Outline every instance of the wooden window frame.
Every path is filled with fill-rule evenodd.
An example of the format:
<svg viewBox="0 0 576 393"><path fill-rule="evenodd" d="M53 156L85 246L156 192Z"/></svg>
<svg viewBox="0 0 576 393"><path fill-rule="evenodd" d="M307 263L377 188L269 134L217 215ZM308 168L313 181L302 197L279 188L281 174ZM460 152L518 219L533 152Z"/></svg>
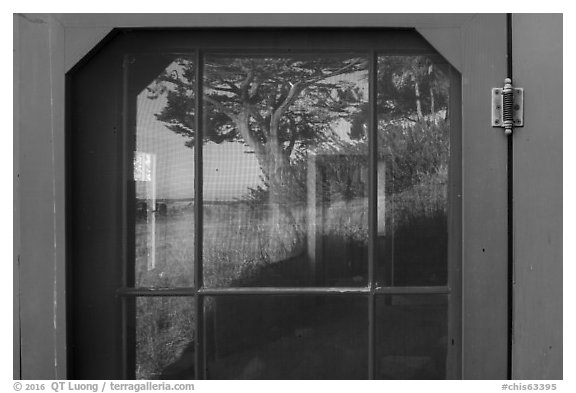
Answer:
<svg viewBox="0 0 576 393"><path fill-rule="evenodd" d="M66 106L67 83L77 67L99 50L110 37L108 33L118 27L177 28L265 28L269 27L310 28L334 27L352 29L375 28L414 28L440 52L462 75L462 215L462 379L505 379L508 371L508 306L506 298L507 278L507 206L506 143L502 134L493 130L486 119L491 110L485 94L492 87L501 85L506 72L506 14L161 14L15 14L15 41L21 44L16 49L15 81L19 81L19 88L15 92L15 114L21 114L15 127L14 158L15 199L14 266L14 346L14 377L26 379L60 379L73 376L67 370L76 361L68 355L69 306L64 302L71 286L65 267L82 262L70 255L69 196L66 191L71 166L65 160L68 110ZM527 238L532 246L532 237L516 238L515 245L525 246ZM530 166L527 160L517 167L541 169L535 161ZM531 171L521 179L536 181ZM553 181L549 175L537 179ZM525 231L532 230L532 226L522 225ZM544 244L546 239L541 237L536 244ZM47 75L39 79L29 75ZM516 19L530 19L515 14ZM523 84L536 81L526 79Z"/></svg>
<svg viewBox="0 0 576 393"><path fill-rule="evenodd" d="M115 94L121 94L124 98L116 100L123 124L118 141L121 148L119 187L122 191L117 197L121 212L121 233L125 240L116 245L121 250L117 263L122 264L123 286L116 290L116 296L122 304L118 315L123 331L118 348L122 364L121 378L135 378L130 365L134 363L133 340L128 329L127 313L133 315L132 302L123 300L146 296L151 297L174 296L194 298L195 306L195 375L202 379L206 377L203 331L203 299L207 296L255 295L303 295L344 296L365 295L368 303L368 378L375 379L375 361L376 297L384 295L448 295L448 300L447 379L461 378L461 241L461 205L458 197L461 193L461 116L460 79L456 70L452 68L450 72L450 97L451 119L448 200L448 282L442 286L414 286L408 287L378 286L375 273L376 260L377 202L377 146L375 142L378 130L376 109L377 93L377 59L383 55L421 55L438 56L438 52L412 29L370 29L354 30L332 29L274 29L164 30L132 29L117 31L118 41L123 42L112 59L133 55L163 53L178 53L195 54L196 81L202 81L203 59L206 53L231 53L246 51L275 55L302 52L318 54L347 53L362 54L368 59L370 116L368 144L369 148L368 267L368 285L364 287L297 287L205 288L202 279L203 210L202 185L202 154L203 138L196 138L195 153L195 206L194 285L188 288L170 288L162 289L129 287L129 267L134 259L134 209L131 203L134 199L130 169L133 161L135 126L135 109L126 97L133 93L128 85L125 67L118 85L124 86L122 90L116 90ZM203 133L203 101L197 99L195 122L199 135ZM202 83L196 83L195 97L202 97ZM81 280L76 268L71 267L72 281ZM72 302L72 309L77 316L83 304ZM93 119L99 114L88 111L79 116L91 115ZM72 339L70 348L79 347L79 343ZM71 122L82 123L77 116ZM116 61L116 68L125 63ZM69 296L74 297L76 291L70 291Z"/></svg>

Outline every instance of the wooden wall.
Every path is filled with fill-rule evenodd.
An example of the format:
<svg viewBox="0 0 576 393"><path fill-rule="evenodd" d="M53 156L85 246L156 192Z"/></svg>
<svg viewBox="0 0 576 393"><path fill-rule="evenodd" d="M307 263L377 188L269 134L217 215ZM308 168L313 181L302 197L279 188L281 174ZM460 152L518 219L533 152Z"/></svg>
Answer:
<svg viewBox="0 0 576 393"><path fill-rule="evenodd" d="M525 88L525 126L514 132L514 259L515 263L514 292L514 334L512 375L514 379L562 379L563 338L562 334L563 274L562 235L563 208L562 203L563 173L562 150L563 145L562 94L563 89L562 66L563 43L561 14L514 14L512 19L513 35L513 69L514 85Z"/></svg>

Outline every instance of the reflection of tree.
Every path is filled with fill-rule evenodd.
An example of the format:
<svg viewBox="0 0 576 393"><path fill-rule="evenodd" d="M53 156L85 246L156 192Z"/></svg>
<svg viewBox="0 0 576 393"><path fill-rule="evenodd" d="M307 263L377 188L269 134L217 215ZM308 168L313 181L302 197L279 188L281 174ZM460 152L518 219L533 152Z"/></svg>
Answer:
<svg viewBox="0 0 576 393"><path fill-rule="evenodd" d="M437 111L447 108L448 92L449 85L445 69L439 64L435 64L431 58L424 56L388 56L378 58L378 111L380 117L394 119L402 118L417 121L423 120L427 114L434 115Z"/></svg>
<svg viewBox="0 0 576 393"><path fill-rule="evenodd" d="M434 61L434 59L426 56L383 56L378 59L377 87L378 85L377 111L379 121L386 123L398 121L404 121L412 124L420 122L436 122L439 114L444 113L443 119L448 119L449 84L448 69L446 65ZM364 130L367 126L370 112L369 104L365 103L360 111L356 113L352 122L351 136L364 135Z"/></svg>
<svg viewBox="0 0 576 393"><path fill-rule="evenodd" d="M420 183L429 180L436 175L447 177L449 154L449 121L441 120L436 124L427 124L421 122L404 126L391 124L381 126L378 136L379 152L379 159L386 161L386 184L387 193L399 193Z"/></svg>
<svg viewBox="0 0 576 393"><path fill-rule="evenodd" d="M226 141L245 142L254 154L263 172L270 194L281 194L283 188L297 184L292 168L291 161L296 151L302 152L309 146L317 143L327 136L332 122L339 118L349 117L358 110L363 95L355 82L347 81L345 75L353 75L358 80L358 72L366 69L366 61L358 58L331 57L318 59L307 57L277 58L227 58L215 57L207 60L204 67L204 87L205 117L204 140L219 143ZM193 146L195 137L194 122L194 97L191 93L194 89L194 64L182 58L179 62L182 72L160 75L152 92L164 91L167 96L167 105L157 116L170 130L187 137L187 146Z"/></svg>
<svg viewBox="0 0 576 393"><path fill-rule="evenodd" d="M347 202L365 195L367 177L362 178L352 173L356 167L367 167L368 147L366 137L371 109L361 86L366 84L367 62L358 58L330 56L325 58L297 57L208 57L203 68L204 114L203 141L212 143L235 142L246 144L257 160L262 170L262 185L248 191L247 197L261 208L264 201L284 209L285 228L292 227L297 235L304 232L293 211L306 202L307 174L310 151L318 155L339 157L324 167L327 193L316 195L327 199L319 202ZM377 86L378 142L378 159L385 161L386 193L401 194L437 175L446 176L449 151L449 124L447 120L449 97L449 69L428 56L381 56L378 60ZM165 95L168 103L157 116L171 130L185 137L187 146L194 146L196 134L194 120L195 64L186 59L177 59L177 71L168 71L159 76L150 90L150 97ZM350 123L350 139L343 138L331 129L338 121Z"/></svg>
<svg viewBox="0 0 576 393"><path fill-rule="evenodd" d="M380 56L378 60L377 84L378 88L377 101L379 158L386 161L387 193L398 193L419 183L432 175L439 174L447 175L447 166L449 155L449 123L448 119L449 99L449 70L446 64L435 62L433 58L426 56ZM365 103L352 117L351 137L358 138L364 134L369 122L370 111L369 104Z"/></svg>
<svg viewBox="0 0 576 393"><path fill-rule="evenodd" d="M302 176L298 172L304 154L310 146L329 145L341 149L342 153L359 148L348 146L330 130L336 119L343 118L351 124L350 138L361 139L366 133L370 110L358 81L367 76L367 65L364 59L345 57L221 57L213 56L205 62L203 73L205 111L203 140L216 143L233 142L245 143L255 155L263 173L264 187L254 191L269 194L271 202L303 189ZM394 173L404 179L394 184L398 191L430 171L424 167L433 167L436 172L444 170L448 152L447 125L437 123L447 117L449 90L448 68L427 56L379 56L377 80L378 89L377 110L379 122L379 144L383 145ZM188 59L177 59L178 70L160 74L151 90L151 98L164 93L168 103L157 117L171 130L187 138L186 144L191 147L195 144L194 106L195 64ZM341 184L344 192L351 191L351 185Z"/></svg>

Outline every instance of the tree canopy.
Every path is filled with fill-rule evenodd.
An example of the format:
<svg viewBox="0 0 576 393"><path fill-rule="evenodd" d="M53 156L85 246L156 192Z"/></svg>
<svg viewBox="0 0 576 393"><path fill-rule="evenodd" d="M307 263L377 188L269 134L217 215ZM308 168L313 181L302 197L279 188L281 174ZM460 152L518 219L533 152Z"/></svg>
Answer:
<svg viewBox="0 0 576 393"><path fill-rule="evenodd" d="M336 140L342 147L341 138L332 130L339 119L350 124L349 138L359 140L365 139L370 110L368 99L368 62L366 58L338 55L324 56L312 55L270 56L254 56L210 55L205 60L203 70L203 141L216 143L231 142L244 143L257 158L267 186L278 189L294 180L295 151L304 152L309 147ZM436 122L437 114L448 109L449 79L445 68L427 56L380 56L378 60L377 87L377 110L379 122L379 136L388 147L393 146L397 150L392 158L397 168L408 163L419 171L428 164L417 160L442 160L447 152L446 126L434 131L422 124L432 121ZM172 131L185 137L187 146L193 147L195 143L195 64L191 59L177 58L177 67L160 75L149 89L151 99L164 94L168 103L156 117ZM386 123L413 125L408 127L386 127ZM425 149L437 149L432 154Z"/></svg>
<svg viewBox="0 0 576 393"><path fill-rule="evenodd" d="M243 141L258 153L259 147L265 145L280 144L285 154L290 154L296 144L305 145L320 137L319 132L328 130L329 122L339 117L345 117L356 111L363 98L354 82L347 82L342 78L343 74L354 75L366 70L367 60L359 58L334 57L324 58L302 57L212 57L206 59L204 67L204 140L219 143L226 141ZM193 62L185 59L177 59L181 72L166 72L159 76L153 88L156 95L160 92L167 94L167 106L156 116L173 131L187 137L187 144L192 146L195 137L194 124L195 98L193 92L195 87Z"/></svg>

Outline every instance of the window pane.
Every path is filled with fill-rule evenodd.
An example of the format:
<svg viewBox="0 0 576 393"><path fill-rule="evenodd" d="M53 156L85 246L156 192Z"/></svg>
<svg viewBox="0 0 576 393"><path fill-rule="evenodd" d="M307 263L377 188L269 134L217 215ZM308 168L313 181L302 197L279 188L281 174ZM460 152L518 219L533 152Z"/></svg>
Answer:
<svg viewBox="0 0 576 393"><path fill-rule="evenodd" d="M313 296L226 296L207 299L205 306L205 318L208 335L206 344L208 361L207 365L208 379L364 379L368 377L367 364L367 300L364 296L340 297Z"/></svg>
<svg viewBox="0 0 576 393"><path fill-rule="evenodd" d="M359 120L367 109L368 89L367 59L352 55L300 56L250 56L236 57L212 55L206 58L204 73L205 132L203 157L204 227L204 283L209 286L366 286L368 227L367 222L367 150L366 129Z"/></svg>
<svg viewBox="0 0 576 393"><path fill-rule="evenodd" d="M136 300L136 357L135 374L137 379L194 379L194 366L195 362L194 351L194 298L158 297L143 297Z"/></svg>
<svg viewBox="0 0 576 393"><path fill-rule="evenodd" d="M378 249L377 276L378 284L384 286L418 286L443 285L447 284L448 248L448 171L450 155L450 132L449 103L450 71L447 65L433 57L421 56L379 56L378 61L378 99L377 103L378 121L378 160L377 164L378 182L378 228L377 241Z"/></svg>
<svg viewBox="0 0 576 393"><path fill-rule="evenodd" d="M190 59L147 55L130 58L130 80L134 97L136 109L136 134L134 158L135 202L135 285L153 287L191 286L193 281L194 241L194 90L194 62ZM173 109L176 101L179 109Z"/></svg>
<svg viewBox="0 0 576 393"><path fill-rule="evenodd" d="M375 375L377 379L446 379L446 370L448 335L448 300L446 295L410 295L398 296L379 296L376 300L376 360Z"/></svg>

